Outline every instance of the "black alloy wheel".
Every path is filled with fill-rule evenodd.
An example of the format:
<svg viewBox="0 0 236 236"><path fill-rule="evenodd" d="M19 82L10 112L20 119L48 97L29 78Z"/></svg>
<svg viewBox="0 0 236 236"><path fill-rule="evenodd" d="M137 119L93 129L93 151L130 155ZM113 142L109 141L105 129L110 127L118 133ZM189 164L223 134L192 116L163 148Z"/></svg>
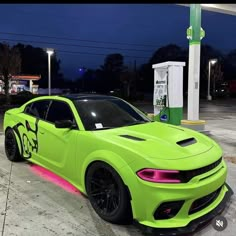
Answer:
<svg viewBox="0 0 236 236"><path fill-rule="evenodd" d="M87 172L86 179L86 190L90 201L92 206L99 216L105 220L114 223L130 223L131 215L131 209L129 196L128 191L121 178L113 168L107 164L102 162L96 162L91 165Z"/></svg>

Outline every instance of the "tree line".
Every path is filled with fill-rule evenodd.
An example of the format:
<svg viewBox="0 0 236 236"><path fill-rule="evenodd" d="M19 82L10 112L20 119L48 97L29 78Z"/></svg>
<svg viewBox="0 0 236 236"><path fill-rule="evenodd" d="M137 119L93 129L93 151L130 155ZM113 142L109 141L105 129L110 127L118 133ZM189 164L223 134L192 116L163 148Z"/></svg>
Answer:
<svg viewBox="0 0 236 236"><path fill-rule="evenodd" d="M184 69L184 91L187 92L188 80L188 49L182 48L174 44L170 44L157 49L146 63L137 67L135 61L132 68L125 65L123 55L119 53L110 54L106 56L102 65L98 69L81 68L81 73L76 80L69 80L65 78L60 68L61 60L57 58L56 51L51 60L51 79L52 87L59 88L68 88L75 92L88 92L95 91L101 93L106 93L110 91L119 91L123 97L129 98L134 97L140 92L152 92L154 75L152 67L153 64L169 61L179 61L186 62ZM45 89L48 85L48 59L44 49L38 47L34 47L30 45L18 44L11 47L6 43L0 43L0 74L5 85L6 92L9 87L8 81L13 74L24 74L41 75L41 78L38 82L40 87ZM200 74L200 92L206 95L208 74L208 61L213 58L217 58L218 62L211 68L211 78L218 83L228 80L232 80L236 79L236 50L232 50L226 55L209 45L201 45L201 51Z"/></svg>

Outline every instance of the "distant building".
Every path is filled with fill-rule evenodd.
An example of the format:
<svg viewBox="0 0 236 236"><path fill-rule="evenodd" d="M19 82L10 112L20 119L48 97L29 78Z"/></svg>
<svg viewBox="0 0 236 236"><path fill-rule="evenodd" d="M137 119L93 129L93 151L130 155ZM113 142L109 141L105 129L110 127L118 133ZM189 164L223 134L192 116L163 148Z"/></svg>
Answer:
<svg viewBox="0 0 236 236"><path fill-rule="evenodd" d="M38 94L38 85L34 84L34 81L39 81L37 80L41 79L41 76L35 75L13 75L15 76L11 76L9 84L9 93L12 94L16 94L22 91L29 91L34 94ZM4 93L4 83L2 79L2 76L0 76L0 94L3 93Z"/></svg>
<svg viewBox="0 0 236 236"><path fill-rule="evenodd" d="M67 92L66 91L65 89L55 88L51 88L51 95L59 95ZM48 95L48 88L39 88L38 90L38 94L43 95Z"/></svg>

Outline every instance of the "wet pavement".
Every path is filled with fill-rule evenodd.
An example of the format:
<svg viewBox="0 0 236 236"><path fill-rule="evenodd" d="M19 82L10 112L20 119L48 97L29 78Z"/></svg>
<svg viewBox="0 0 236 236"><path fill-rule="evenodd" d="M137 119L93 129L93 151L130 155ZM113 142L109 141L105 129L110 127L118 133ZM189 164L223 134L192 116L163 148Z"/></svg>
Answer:
<svg viewBox="0 0 236 236"><path fill-rule="evenodd" d="M208 120L211 119L216 120L229 119L236 116L236 98L232 98L230 99L220 99L211 101L201 100L200 101L199 111L200 113L200 119L204 119ZM153 107L152 102L141 102L137 103L137 102L132 104L136 105L139 109L148 113L153 113ZM186 119L187 117L187 105L185 100L184 103L184 117L182 118Z"/></svg>

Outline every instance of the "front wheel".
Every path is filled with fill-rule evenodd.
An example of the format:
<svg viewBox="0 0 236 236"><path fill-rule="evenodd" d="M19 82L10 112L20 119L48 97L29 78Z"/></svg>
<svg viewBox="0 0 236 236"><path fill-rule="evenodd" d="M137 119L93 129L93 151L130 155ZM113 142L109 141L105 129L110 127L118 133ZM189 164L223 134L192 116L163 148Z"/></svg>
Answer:
<svg viewBox="0 0 236 236"><path fill-rule="evenodd" d="M112 167L105 163L101 162L94 162L89 168L87 172L85 181L87 194L92 206L98 215L103 219L109 222L114 223L130 223L132 218L130 200L128 190L124 184L121 178L118 174Z"/></svg>

